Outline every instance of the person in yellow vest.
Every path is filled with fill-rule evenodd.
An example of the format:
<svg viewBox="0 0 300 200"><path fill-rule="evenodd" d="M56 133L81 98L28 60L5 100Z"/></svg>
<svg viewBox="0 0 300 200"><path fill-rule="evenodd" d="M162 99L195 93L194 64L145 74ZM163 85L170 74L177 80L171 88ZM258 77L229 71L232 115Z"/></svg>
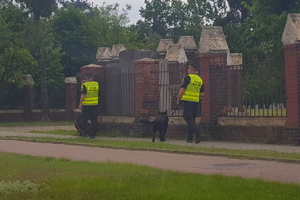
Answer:
<svg viewBox="0 0 300 200"><path fill-rule="evenodd" d="M82 137L90 137L90 139L95 139L95 137L97 130L97 125L98 109L99 89L100 91L98 82L94 81L93 80L93 75L87 73L86 77L86 81L82 84L81 89L81 93L79 107L82 111L82 124L83 130ZM91 120L91 129L89 132L88 127L88 120Z"/></svg>
<svg viewBox="0 0 300 200"><path fill-rule="evenodd" d="M199 108L201 97L203 97L205 92L205 89L202 78L198 75L197 74L197 70L196 66L188 65L187 74L183 80L183 84L180 87L177 98L177 105L183 105L183 118L186 122L188 126L187 140L188 144L193 142L193 135L195 134L196 138L195 143L200 143L201 139L202 136L198 127L195 121L200 109Z"/></svg>

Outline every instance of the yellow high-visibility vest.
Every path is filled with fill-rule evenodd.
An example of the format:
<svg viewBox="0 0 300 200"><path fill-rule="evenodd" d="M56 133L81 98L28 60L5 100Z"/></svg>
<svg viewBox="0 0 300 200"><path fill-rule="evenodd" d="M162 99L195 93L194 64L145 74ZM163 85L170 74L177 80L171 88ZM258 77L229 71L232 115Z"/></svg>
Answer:
<svg viewBox="0 0 300 200"><path fill-rule="evenodd" d="M200 100L200 88L201 88L203 84L203 81L198 75L194 74L190 74L186 76L189 76L190 78L190 82L185 91L181 99L181 100L193 102L199 102Z"/></svg>
<svg viewBox="0 0 300 200"><path fill-rule="evenodd" d="M86 87L87 91L85 98L82 104L82 105L87 106L98 105L98 96L99 86L98 82L93 81L91 82L86 82L82 84Z"/></svg>

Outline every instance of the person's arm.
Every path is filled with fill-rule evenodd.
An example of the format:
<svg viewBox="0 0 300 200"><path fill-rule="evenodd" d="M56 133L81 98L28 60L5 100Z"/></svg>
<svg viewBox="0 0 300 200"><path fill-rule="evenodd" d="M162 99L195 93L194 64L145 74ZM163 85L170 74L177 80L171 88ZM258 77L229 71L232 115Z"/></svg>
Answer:
<svg viewBox="0 0 300 200"><path fill-rule="evenodd" d="M177 96L177 105L179 105L182 97L184 94L188 85L190 82L190 77L188 76L186 76L183 81L183 83L180 88Z"/></svg>
<svg viewBox="0 0 300 200"><path fill-rule="evenodd" d="M82 111L83 105L82 104L85 98L86 94L84 94L82 93L80 97L79 109L81 109Z"/></svg>
<svg viewBox="0 0 300 200"><path fill-rule="evenodd" d="M86 92L87 92L85 85L83 85L82 92L81 93L79 105L79 109L81 109L82 111L83 105L82 104L86 96Z"/></svg>
<svg viewBox="0 0 300 200"><path fill-rule="evenodd" d="M203 97L205 94L205 87L203 83L200 90L200 97Z"/></svg>
<svg viewBox="0 0 300 200"><path fill-rule="evenodd" d="M179 105L182 97L186 89L182 87L181 87L178 93L177 98L177 105Z"/></svg>

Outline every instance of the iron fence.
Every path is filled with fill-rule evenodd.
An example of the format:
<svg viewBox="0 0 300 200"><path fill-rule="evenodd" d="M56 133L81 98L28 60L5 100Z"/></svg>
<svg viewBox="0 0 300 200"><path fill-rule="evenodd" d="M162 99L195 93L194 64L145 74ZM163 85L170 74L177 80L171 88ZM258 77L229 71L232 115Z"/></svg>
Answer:
<svg viewBox="0 0 300 200"><path fill-rule="evenodd" d="M211 110L219 116L234 117L244 117L248 116L259 117L279 117L286 116L286 106L285 85L284 68L282 63L274 63L246 62L245 64L233 66L210 66L209 77L210 81L210 85L204 84L210 91ZM135 112L135 83L133 70L127 70L121 69L117 64L106 67L106 75L99 78L101 92L99 114L109 116L134 116ZM176 63L171 63L161 59L159 66L159 70L151 72L151 76L153 80L158 79L158 89L157 94L159 97L155 98L156 105L150 108L154 102L149 102L147 109L158 109L158 111L163 111L167 110L169 115L176 116L182 116L183 112L182 107L176 107L177 94L186 71L186 64ZM50 97L50 108L61 108L66 105L64 99L65 97L64 88L53 88L49 87ZM20 97L11 99L19 100L16 102L7 100L1 105L1 109L10 109L22 107L24 99L22 90L18 89L17 93ZM38 102L38 93L35 93L35 101ZM5 97L12 97L13 94ZM35 106L39 105L36 102Z"/></svg>
<svg viewBox="0 0 300 200"><path fill-rule="evenodd" d="M272 71L275 69L270 69L262 65L255 65L247 64L249 65L231 66L223 66L224 70L219 70L223 79L218 86L214 87L213 92L220 93L213 96L226 99L216 100L220 102L215 105L223 105L223 109L218 116L233 116L246 117L250 116L257 117L279 117L286 116L286 109L285 82L284 73L281 71ZM220 101L224 101L221 104Z"/></svg>

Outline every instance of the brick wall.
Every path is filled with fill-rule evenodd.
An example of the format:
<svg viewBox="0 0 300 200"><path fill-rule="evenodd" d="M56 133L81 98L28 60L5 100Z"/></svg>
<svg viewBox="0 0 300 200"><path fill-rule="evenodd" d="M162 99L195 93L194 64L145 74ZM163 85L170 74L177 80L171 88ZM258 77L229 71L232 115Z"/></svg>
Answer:
<svg viewBox="0 0 300 200"><path fill-rule="evenodd" d="M135 92L134 90L135 102L135 117L138 119L143 112L143 110L147 110L149 115L156 115L159 109L159 97L160 99L159 90L159 78L158 74L159 66L159 62L155 60L139 60L134 62L134 84Z"/></svg>
<svg viewBox="0 0 300 200"><path fill-rule="evenodd" d="M219 97L215 95L218 93L214 93L210 92L216 89L214 86L217 85L221 86L220 81L222 77L218 77L217 75L217 71L220 70L224 70L219 66L226 66L227 64L227 52L223 52L225 53L214 53L200 54L199 56L200 76L203 80L205 85L205 95L202 99L202 115L201 122L204 123L216 123L216 118L220 111L220 107L215 105L217 103L212 101L218 101ZM209 71L213 71L215 75L211 75ZM212 67L216 69L211 69ZM217 77L212 77L212 76L216 76Z"/></svg>
<svg viewBox="0 0 300 200"><path fill-rule="evenodd" d="M227 141L250 142L254 143L275 144L283 144L300 145L299 132L299 128L285 128L281 126L231 126L212 124L200 124L199 127L204 137L203 141L209 141L213 140L218 141ZM99 122L98 126L99 128L99 132L103 132L105 134L110 134L112 137L114 133L115 134L126 136L137 137L142 137L149 138L149 141L151 141L152 130L152 126L139 123L121 123ZM187 134L187 126L184 124L169 124L169 126L166 135L166 140L173 139L186 140ZM157 139L159 133L156 133ZM169 118L172 120L172 117Z"/></svg>
<svg viewBox="0 0 300 200"><path fill-rule="evenodd" d="M77 109L79 106L77 102L79 102L79 99L77 99L77 89L78 91L77 83L77 79L74 77L69 77L65 79L65 85L66 109L66 119L64 120L74 120L73 115L74 109Z"/></svg>
<svg viewBox="0 0 300 200"><path fill-rule="evenodd" d="M216 133L217 134L215 139L222 141L232 141L249 142L269 144L286 144L299 145L299 129L297 128L272 127L268 126L269 127L253 126L218 126Z"/></svg>
<svg viewBox="0 0 300 200"><path fill-rule="evenodd" d="M300 45L298 44L294 44L290 45L284 45L285 67L286 91L287 100L286 104L287 114L287 118L285 126L288 127L298 127L300 124L299 119L300 121L299 112L299 98L300 100L299 94L300 90L299 86L300 82L299 78L300 66Z"/></svg>

